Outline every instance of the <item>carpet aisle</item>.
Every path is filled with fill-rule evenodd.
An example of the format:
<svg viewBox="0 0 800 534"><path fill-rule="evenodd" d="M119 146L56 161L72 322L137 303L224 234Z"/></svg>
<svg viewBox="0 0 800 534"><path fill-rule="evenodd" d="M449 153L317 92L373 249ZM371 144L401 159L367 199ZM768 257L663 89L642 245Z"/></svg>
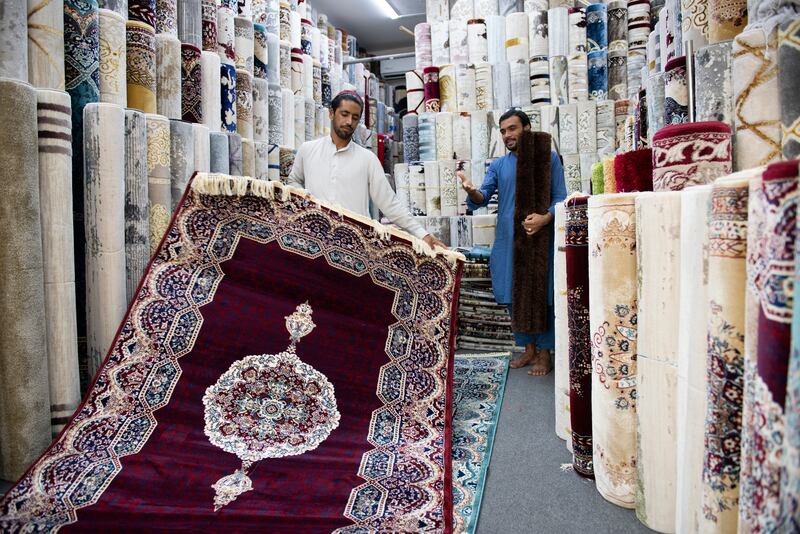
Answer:
<svg viewBox="0 0 800 534"><path fill-rule="evenodd" d="M593 481L580 477L571 471L561 471L560 464L571 464L572 456L554 432L554 376L552 372L545 377L529 377L526 369L509 369L503 401L477 527L477 534L533 534L558 532L562 534L591 532L597 534L653 532L637 520L634 511L618 507L604 500L596 490Z"/></svg>

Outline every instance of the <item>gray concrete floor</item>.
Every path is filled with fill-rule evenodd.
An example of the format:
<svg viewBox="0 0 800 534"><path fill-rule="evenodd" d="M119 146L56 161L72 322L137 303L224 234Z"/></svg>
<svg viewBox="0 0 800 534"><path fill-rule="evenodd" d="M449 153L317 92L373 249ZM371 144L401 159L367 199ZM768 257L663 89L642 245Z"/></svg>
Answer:
<svg viewBox="0 0 800 534"><path fill-rule="evenodd" d="M524 368L509 372L476 534L532 534L545 533L610 534L651 532L637 520L633 511L620 508L604 500L596 490L593 481L580 477L571 471L562 471L560 465L571 462L571 455L554 431L554 399L553 372L544 377L529 377ZM0 494L5 493L11 484L0 480Z"/></svg>
<svg viewBox="0 0 800 534"><path fill-rule="evenodd" d="M554 413L554 372L540 378L527 375L528 368L508 370L509 372L476 534L606 533L610 534L652 532L638 521L633 510L624 509L605 501L596 490L594 481L578 476L574 471L561 471L561 465L571 463L572 457L565 445L555 434Z"/></svg>

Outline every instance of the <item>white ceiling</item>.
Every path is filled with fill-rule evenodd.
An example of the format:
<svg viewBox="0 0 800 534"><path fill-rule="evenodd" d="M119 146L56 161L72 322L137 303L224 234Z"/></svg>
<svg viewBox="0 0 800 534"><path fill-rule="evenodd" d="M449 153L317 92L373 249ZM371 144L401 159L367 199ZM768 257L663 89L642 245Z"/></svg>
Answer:
<svg viewBox="0 0 800 534"><path fill-rule="evenodd" d="M388 51L413 50L414 46L413 37L400 30L401 25L413 31L415 25L425 21L425 0L387 0L401 17L394 20L387 18L376 4L375 0L309 0L310 4L316 8L317 12L326 14L330 23L357 37L359 46L372 54Z"/></svg>

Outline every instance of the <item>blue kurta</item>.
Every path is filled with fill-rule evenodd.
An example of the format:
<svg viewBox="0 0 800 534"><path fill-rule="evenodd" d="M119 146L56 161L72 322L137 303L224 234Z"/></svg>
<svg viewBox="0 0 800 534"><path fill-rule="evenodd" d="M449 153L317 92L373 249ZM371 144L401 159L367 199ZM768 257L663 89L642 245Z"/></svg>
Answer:
<svg viewBox="0 0 800 534"><path fill-rule="evenodd" d="M513 241L514 231L523 231L523 228L514 228L514 217L517 157L514 153L511 153L492 162L479 190L484 195L484 202L479 205L467 198L467 206L472 210L486 206L494 193L498 191L498 209L495 240L490 257L490 269L495 300L499 304L508 304L512 303L513 279ZM549 211L554 217L556 204L564 201L567 195L562 164L556 152L551 151L551 203ZM551 307L553 303L554 224L550 223L544 230L549 232L548 288L548 303Z"/></svg>

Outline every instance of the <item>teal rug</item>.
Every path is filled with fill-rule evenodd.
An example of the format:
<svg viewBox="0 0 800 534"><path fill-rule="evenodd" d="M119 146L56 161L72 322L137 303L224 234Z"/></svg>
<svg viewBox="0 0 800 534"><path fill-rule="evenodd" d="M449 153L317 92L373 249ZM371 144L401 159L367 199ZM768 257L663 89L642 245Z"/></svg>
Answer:
<svg viewBox="0 0 800 534"><path fill-rule="evenodd" d="M503 398L509 360L509 353L459 355L455 356L453 394L453 468L454 533L474 534L477 525L487 470L489 465L494 438Z"/></svg>

